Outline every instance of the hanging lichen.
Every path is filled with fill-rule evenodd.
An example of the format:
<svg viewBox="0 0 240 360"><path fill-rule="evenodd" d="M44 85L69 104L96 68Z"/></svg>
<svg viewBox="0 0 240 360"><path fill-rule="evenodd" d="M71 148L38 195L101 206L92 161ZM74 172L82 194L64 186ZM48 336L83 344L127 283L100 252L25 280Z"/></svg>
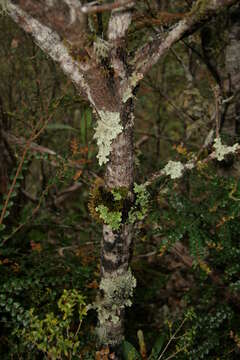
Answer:
<svg viewBox="0 0 240 360"><path fill-rule="evenodd" d="M97 126L95 130L94 138L96 139L99 151L97 157L99 161L100 166L108 162L108 157L111 151L111 145L113 140L122 132L123 128L121 124L120 113L118 112L98 111L99 118L97 122Z"/></svg>

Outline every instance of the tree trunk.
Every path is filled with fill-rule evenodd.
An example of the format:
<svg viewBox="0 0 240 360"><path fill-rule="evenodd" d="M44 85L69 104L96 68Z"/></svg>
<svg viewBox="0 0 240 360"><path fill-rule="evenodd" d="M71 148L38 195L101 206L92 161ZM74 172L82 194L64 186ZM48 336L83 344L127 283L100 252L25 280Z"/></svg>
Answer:
<svg viewBox="0 0 240 360"><path fill-rule="evenodd" d="M225 66L222 78L223 89L225 100L221 108L221 117L220 132L223 137L225 142L230 145L240 141L240 6L237 6L229 15L228 43L225 50ZM223 176L239 176L239 161L231 154L226 156L224 160L218 163L219 173Z"/></svg>
<svg viewBox="0 0 240 360"><path fill-rule="evenodd" d="M0 202L4 201L3 200L3 195L7 194L8 183L9 185L9 173L12 167L12 159L9 152L11 150L7 148L7 145L5 137L4 139L3 130L3 122L0 118Z"/></svg>
<svg viewBox="0 0 240 360"><path fill-rule="evenodd" d="M135 284L135 280L131 273L129 267L131 255L133 231L133 226L124 222L124 217L119 230L114 231L110 226L103 224L103 233L101 257L101 282L100 286L101 292L101 296L100 305L98 309L99 321L98 335L101 343L110 347L110 350L115 353L116 358L120 356L120 351L119 347L124 337L124 313L125 306L131 306L130 298ZM120 114L123 130L113 142L111 148L110 159L106 166L105 179L105 184L109 190L114 189L127 188L129 201L132 197L132 191L134 176L133 135L133 111L131 103L127 105L123 103Z"/></svg>
<svg viewBox="0 0 240 360"><path fill-rule="evenodd" d="M230 142L233 143L240 139L240 7L238 6L230 16L230 26L228 40L228 44L226 48L225 61L225 70L226 74L225 85L225 93L228 94L229 99L229 103L227 105L222 132L226 134L230 138Z"/></svg>

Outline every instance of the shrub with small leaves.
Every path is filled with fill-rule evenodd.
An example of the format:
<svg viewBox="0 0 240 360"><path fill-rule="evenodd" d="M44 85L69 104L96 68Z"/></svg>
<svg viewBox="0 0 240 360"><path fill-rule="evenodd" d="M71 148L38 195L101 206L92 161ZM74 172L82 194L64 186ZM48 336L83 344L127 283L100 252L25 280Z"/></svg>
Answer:
<svg viewBox="0 0 240 360"><path fill-rule="evenodd" d="M87 308L84 296L78 291L74 289L69 291L65 289L58 302L58 307L60 311L60 314L54 314L53 312L47 313L42 320L38 315L35 315L36 310L30 309L28 313L29 319L29 324L27 328L24 328L18 331L18 335L23 338L25 345L28 346L35 347L49 358L53 360L66 358L67 359L71 358L73 354L76 355L80 345L79 334L80 329L83 319L87 314ZM77 312L78 316L78 327L74 328L73 323L74 317Z"/></svg>

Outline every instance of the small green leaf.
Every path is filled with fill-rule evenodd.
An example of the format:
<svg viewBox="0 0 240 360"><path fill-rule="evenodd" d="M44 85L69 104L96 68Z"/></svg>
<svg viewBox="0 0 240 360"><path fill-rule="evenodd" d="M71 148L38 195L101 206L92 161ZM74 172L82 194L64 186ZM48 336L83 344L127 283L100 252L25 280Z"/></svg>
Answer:
<svg viewBox="0 0 240 360"><path fill-rule="evenodd" d="M5 224L0 224L0 231L2 231L6 228Z"/></svg>
<svg viewBox="0 0 240 360"><path fill-rule="evenodd" d="M126 341L124 341L122 345L123 355L124 360L135 360L139 359L140 360L141 358L140 354L138 352L132 344Z"/></svg>
<svg viewBox="0 0 240 360"><path fill-rule="evenodd" d="M161 335L157 338L156 342L155 342L150 355L149 358L149 360L157 360L163 347L164 342L165 338L163 335Z"/></svg>
<svg viewBox="0 0 240 360"><path fill-rule="evenodd" d="M7 210L4 215L4 219L5 218L8 216L10 212Z"/></svg>

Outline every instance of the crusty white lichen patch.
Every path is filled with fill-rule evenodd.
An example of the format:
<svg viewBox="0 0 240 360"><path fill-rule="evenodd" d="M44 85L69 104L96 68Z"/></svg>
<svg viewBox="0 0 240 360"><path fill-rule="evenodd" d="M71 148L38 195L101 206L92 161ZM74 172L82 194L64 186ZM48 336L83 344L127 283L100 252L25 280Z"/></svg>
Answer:
<svg viewBox="0 0 240 360"><path fill-rule="evenodd" d="M224 156L228 154L236 152L239 146L238 144L234 144L233 146L229 146L222 144L220 136L214 140L214 144L213 146L215 149L215 156L218 161L220 161L224 160Z"/></svg>
<svg viewBox="0 0 240 360"><path fill-rule="evenodd" d="M122 132L123 128L121 124L120 113L116 112L104 111L100 110L98 113L99 117L95 131L94 138L96 139L99 151L97 157L99 161L100 166L103 164L107 163L109 154L110 154L112 141Z"/></svg>
<svg viewBox="0 0 240 360"><path fill-rule="evenodd" d="M164 168L163 171L165 174L170 176L172 178L170 179L175 179L181 177L183 173L184 169L184 165L180 162L170 160Z"/></svg>

